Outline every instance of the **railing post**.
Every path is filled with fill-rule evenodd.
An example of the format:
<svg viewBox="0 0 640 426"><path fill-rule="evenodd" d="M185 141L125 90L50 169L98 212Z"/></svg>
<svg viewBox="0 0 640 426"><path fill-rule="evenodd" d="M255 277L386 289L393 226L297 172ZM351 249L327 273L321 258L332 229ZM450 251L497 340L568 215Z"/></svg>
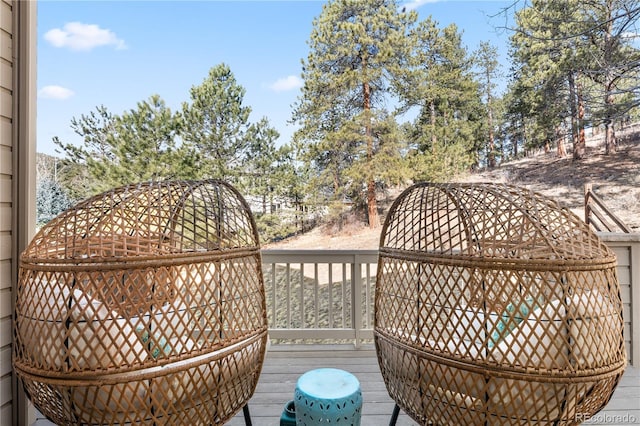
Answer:
<svg viewBox="0 0 640 426"><path fill-rule="evenodd" d="M352 283L353 281L352 298L353 315L355 332L355 347L360 348L362 339L361 334L363 327L362 309L363 305L362 292L363 288L362 271L362 263L361 258L357 253L354 257L354 261L352 269L353 274Z"/></svg>
<svg viewBox="0 0 640 426"><path fill-rule="evenodd" d="M585 223L590 224L590 194L592 190L592 184L590 183L585 183L584 188L584 219Z"/></svg>
<svg viewBox="0 0 640 426"><path fill-rule="evenodd" d="M635 241L630 244L631 283L631 354L629 354L631 364L635 366L640 366L640 241Z"/></svg>

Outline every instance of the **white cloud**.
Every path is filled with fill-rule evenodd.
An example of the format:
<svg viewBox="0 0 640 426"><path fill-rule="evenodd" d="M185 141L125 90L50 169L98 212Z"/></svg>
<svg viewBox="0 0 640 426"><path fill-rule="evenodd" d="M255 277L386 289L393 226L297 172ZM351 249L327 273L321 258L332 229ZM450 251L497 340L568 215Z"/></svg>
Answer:
<svg viewBox="0 0 640 426"><path fill-rule="evenodd" d="M407 11L415 10L422 6L426 4L438 3L442 2L465 1L473 2L474 1L505 1L503 0L409 0L400 6L399 9L403 9Z"/></svg>
<svg viewBox="0 0 640 426"><path fill-rule="evenodd" d="M404 4L403 4L401 8L405 9L407 11L415 10L425 4L430 3L435 3L439 1L440 0L411 0Z"/></svg>
<svg viewBox="0 0 640 426"><path fill-rule="evenodd" d="M76 22L65 23L63 29L55 28L49 31L44 34L44 39L50 43L55 47L66 47L72 50L81 51L89 51L96 47L103 46L113 46L117 49L126 49L127 47L124 41L120 39L111 30L100 28L98 25Z"/></svg>
<svg viewBox="0 0 640 426"><path fill-rule="evenodd" d="M38 91L38 97L45 99L65 100L71 97L75 94L72 90L61 86L53 85L48 85L50 86L45 86Z"/></svg>
<svg viewBox="0 0 640 426"><path fill-rule="evenodd" d="M269 86L270 89L276 92L280 92L293 90L299 88L303 86L303 82L299 77L294 75L291 75L284 78L280 78Z"/></svg>

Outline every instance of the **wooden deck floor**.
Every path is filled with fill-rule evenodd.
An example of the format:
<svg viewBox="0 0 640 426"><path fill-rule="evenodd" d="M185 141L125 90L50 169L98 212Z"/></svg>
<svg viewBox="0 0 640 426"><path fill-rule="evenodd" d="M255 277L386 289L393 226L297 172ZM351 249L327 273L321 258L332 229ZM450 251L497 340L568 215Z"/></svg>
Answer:
<svg viewBox="0 0 640 426"><path fill-rule="evenodd" d="M394 404L388 394L382 379L374 350L368 349L359 350L343 349L328 350L320 346L315 346L312 350L307 349L298 351L284 350L272 347L267 354L256 392L249 404L252 419L254 426L278 426L281 413L286 402L293 399L295 386L299 376L310 369L328 367L344 369L355 375L359 380L363 396L363 411L362 426L377 426L388 425ZM402 412L396 425L416 425ZM233 426L241 426L245 425L242 413L227 424Z"/></svg>
<svg viewBox="0 0 640 426"><path fill-rule="evenodd" d="M255 393L249 405L254 426L278 426L281 413L285 403L293 398L296 381L300 375L311 369L325 367L340 368L351 372L359 379L363 395L363 409L362 426L377 426L388 425L394 404L388 395L378 366L375 351L371 349L355 350L328 350L319 346L314 350L302 350L296 351L276 349L272 348L267 355L261 376ZM593 425L640 425L640 368L628 367L623 378L612 399L605 409L584 424ZM397 426L414 426L417 424L402 412L397 422ZM241 413L227 424L233 426L241 426L245 424Z"/></svg>
<svg viewBox="0 0 640 426"><path fill-rule="evenodd" d="M249 406L254 426L279 426L280 417L285 403L293 398L296 381L300 375L311 369L325 367L340 368L351 372L359 379L364 399L362 426L377 426L388 425L394 404L388 395L379 370L374 350L370 348L356 350L343 348L315 346L311 348L295 350L272 347L267 354L258 386ZM606 425L611 426L640 425L640 367L628 367L620 385L606 408L585 424L590 425ZM401 412L397 426L413 426L417 425L405 414ZM241 413L229 422L228 426L241 426L245 424ZM47 420L40 419L33 425L40 426L52 425Z"/></svg>

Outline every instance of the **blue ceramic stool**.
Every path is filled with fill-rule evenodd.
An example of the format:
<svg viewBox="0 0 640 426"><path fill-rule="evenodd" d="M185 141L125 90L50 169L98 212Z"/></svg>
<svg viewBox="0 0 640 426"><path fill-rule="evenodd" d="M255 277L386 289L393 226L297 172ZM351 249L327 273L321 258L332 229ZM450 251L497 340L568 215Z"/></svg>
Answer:
<svg viewBox="0 0 640 426"><path fill-rule="evenodd" d="M353 374L339 369L327 368L322 368L309 371L304 374L298 379L294 395L294 401L297 425L309 426L314 425L339 425L360 426L362 405L362 396L359 382Z"/></svg>

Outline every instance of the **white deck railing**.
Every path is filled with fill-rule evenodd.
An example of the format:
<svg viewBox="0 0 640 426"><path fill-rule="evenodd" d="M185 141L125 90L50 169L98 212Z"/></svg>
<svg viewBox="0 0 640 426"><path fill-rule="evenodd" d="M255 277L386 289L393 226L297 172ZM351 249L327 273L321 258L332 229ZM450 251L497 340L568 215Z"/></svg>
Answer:
<svg viewBox="0 0 640 426"><path fill-rule="evenodd" d="M373 318L373 293L378 256L376 250L263 250L262 254L267 304L267 312L272 342L306 343L313 342L353 343L357 347L363 342L372 340Z"/></svg>
<svg viewBox="0 0 640 426"><path fill-rule="evenodd" d="M262 255L266 294L269 332L272 343L349 343L358 347L363 343L372 341L374 293L377 263L377 250L263 250ZM630 362L634 365L640 365L640 234L619 234L607 233L599 235L614 251L618 258L618 271L624 308L625 342Z"/></svg>

